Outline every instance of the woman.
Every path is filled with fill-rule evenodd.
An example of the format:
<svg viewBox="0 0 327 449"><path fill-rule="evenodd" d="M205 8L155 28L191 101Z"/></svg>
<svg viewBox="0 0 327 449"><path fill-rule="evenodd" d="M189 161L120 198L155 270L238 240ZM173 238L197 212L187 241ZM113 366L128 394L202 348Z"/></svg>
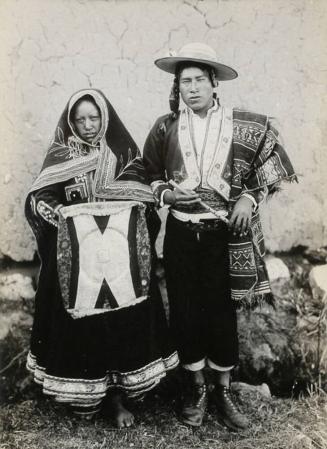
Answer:
<svg viewBox="0 0 327 449"><path fill-rule="evenodd" d="M57 400L72 406L75 412L90 417L99 410L100 405L108 390L116 422L119 427L128 427L134 422L133 415L124 407L123 396L135 397L153 388L168 370L176 366L178 362L176 353L172 351L166 335L166 324L160 296L152 274L151 263L153 256L147 225L152 194L146 182L140 152L109 102L99 90L87 89L75 93L69 101L60 119L40 173L29 193L26 203L26 215L37 240L39 254L42 262L36 298L35 315L27 366L34 376L35 381L43 386L43 391Z"/></svg>

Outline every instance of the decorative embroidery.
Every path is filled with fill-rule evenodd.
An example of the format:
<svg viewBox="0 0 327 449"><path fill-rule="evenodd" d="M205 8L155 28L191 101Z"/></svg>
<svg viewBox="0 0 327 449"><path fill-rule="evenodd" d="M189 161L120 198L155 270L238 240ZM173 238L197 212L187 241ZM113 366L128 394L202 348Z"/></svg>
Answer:
<svg viewBox="0 0 327 449"><path fill-rule="evenodd" d="M231 110L224 108L219 108L218 110L212 111L210 115L201 160L201 173L197 163L195 149L191 137L191 126L188 109L181 110L178 128L178 137L184 164L185 175L181 172L179 183L185 188L195 189L202 181L202 187L214 189L227 200L229 199L230 189L229 181L231 174L230 169L226 179L224 175L226 173L225 168L229 157L232 140L232 115Z"/></svg>
<svg viewBox="0 0 327 449"><path fill-rule="evenodd" d="M151 254L149 234L148 235L144 208L138 208L137 213L136 245L137 249L138 262L142 292L142 296L148 295L150 280Z"/></svg>
<svg viewBox="0 0 327 449"><path fill-rule="evenodd" d="M235 185L242 186L243 171L242 164L239 162L235 161L234 168L234 177L233 182L234 180Z"/></svg>
<svg viewBox="0 0 327 449"><path fill-rule="evenodd" d="M139 172L143 170L143 163L141 154L137 150L137 155L133 158L131 149L128 149L128 159L126 164L124 167L124 160L122 154L120 158L120 163L121 167L118 174L117 175L114 179L115 181L119 179L121 176L130 175L137 177L135 178L139 177L142 181L143 179L139 174Z"/></svg>
<svg viewBox="0 0 327 449"><path fill-rule="evenodd" d="M253 247L251 242L246 242L244 243L230 243L229 246L230 270L231 275L240 275L245 276L249 275L251 276L256 275L256 268Z"/></svg>
<svg viewBox="0 0 327 449"><path fill-rule="evenodd" d="M45 202L41 200L41 201L38 202L36 207L37 211L41 217L49 223L57 227L58 225L58 214L56 214L54 209Z"/></svg>
<svg viewBox="0 0 327 449"><path fill-rule="evenodd" d="M242 122L238 120L234 119L233 130L233 138L234 142L241 144L246 144L247 147L256 150L262 138L264 129L258 127L256 123L252 122Z"/></svg>
<svg viewBox="0 0 327 449"><path fill-rule="evenodd" d="M119 388L124 390L129 397L136 397L151 389L158 384L161 378L165 376L166 372L176 367L179 361L176 351L166 358L160 358L137 370L123 373L115 371L107 372L105 377L97 379L77 379L58 377L47 374L45 368L38 365L36 358L31 352L29 352L26 365L28 370L34 374L34 380L39 384L43 386L43 392L54 397L55 401L70 403L71 405L90 406L98 405L105 396L109 388Z"/></svg>
<svg viewBox="0 0 327 449"><path fill-rule="evenodd" d="M101 92L91 89L83 89L72 96L56 128L55 135L48 151L40 174L29 192L54 184L67 181L75 176L95 170L104 172L97 177L95 184L95 193L99 192L100 198L111 199L112 183L130 179L135 182L136 194L138 200L143 192L143 201L153 202L152 192L147 184L140 153L135 143L123 125L110 104ZM94 140L95 144L87 144L78 136L74 127L70 120L70 112L76 101L86 95L91 95L101 111L101 128ZM115 144L115 155L108 146L113 136L107 132L110 126L115 130L117 136ZM117 159L124 164L128 158L128 167L120 171L117 176L117 181L114 180L116 169ZM110 153L104 165L100 160L99 153L103 155L104 151ZM122 196L125 189L121 189L118 195ZM133 196L130 191L128 199ZM136 187L136 180L140 185ZM112 111L112 117L108 119Z"/></svg>
<svg viewBox="0 0 327 449"><path fill-rule="evenodd" d="M114 183L110 184L108 188L96 192L96 199L98 200L102 198L104 199L117 200L125 200L147 202L154 203L153 193L152 195L151 187L140 183L136 181L115 181Z"/></svg>
<svg viewBox="0 0 327 449"><path fill-rule="evenodd" d="M185 174L181 171L179 176L183 179L180 183L182 187L188 189L192 189L196 187L200 184L201 178L200 172L196 158L196 154L192 140L191 135L191 128L190 124L189 115L187 110L185 107L180 113L178 125L178 139L179 143L184 166Z"/></svg>
<svg viewBox="0 0 327 449"><path fill-rule="evenodd" d="M65 187L65 189L66 199L69 201L84 200L88 198L87 190L86 185L83 181L79 183L73 184Z"/></svg>
<svg viewBox="0 0 327 449"><path fill-rule="evenodd" d="M121 168L117 175L115 175L117 160L112 151L105 145L101 150L94 181L94 194L97 198L116 199L127 199L131 198L143 201L153 202L154 200L150 186L136 180L139 179L141 182L144 171L141 157L138 151L133 159L131 150L128 151L128 161L126 166ZM129 177L133 177L136 179L130 180L123 180L124 176ZM123 161L122 156L118 162L121 165Z"/></svg>
<svg viewBox="0 0 327 449"><path fill-rule="evenodd" d="M270 155L277 141L277 138L274 133L270 130L268 130L266 134L266 136L264 144L260 157L262 160L266 160Z"/></svg>
<svg viewBox="0 0 327 449"><path fill-rule="evenodd" d="M229 200L230 192L230 184L229 184L231 173L230 174L226 171L226 167L230 158L232 139L232 112L230 108L221 107L212 114L213 125L209 129L208 141L204 156L207 160L210 166L207 170L208 175L206 180L209 187L215 189L225 200Z"/></svg>
<svg viewBox="0 0 327 449"><path fill-rule="evenodd" d="M44 169L31 187L31 191L35 191L43 187L66 181L80 174L81 173L85 173L96 169L98 159L98 155L95 151L95 153L89 154L83 157L69 160L64 163L59 164L50 166Z"/></svg>
<svg viewBox="0 0 327 449"><path fill-rule="evenodd" d="M266 161L262 167L257 167L257 175L259 182L265 185L269 185L279 181L286 172L283 168L283 166L280 160L276 154Z"/></svg>
<svg viewBox="0 0 327 449"><path fill-rule="evenodd" d="M252 216L251 225L252 241L261 257L265 256L265 249L264 240L260 218L259 213L257 213Z"/></svg>
<svg viewBox="0 0 327 449"><path fill-rule="evenodd" d="M71 243L67 223L63 216L60 213L58 226L57 247L57 261L58 259L57 267L59 282L62 296L65 308L69 309L69 302L70 282L71 278L72 258Z"/></svg>
<svg viewBox="0 0 327 449"><path fill-rule="evenodd" d="M58 235L58 257L64 262L65 268L72 274L59 273L59 277L66 307L71 316L75 318L111 311L115 311L123 307L129 307L147 299L150 282L151 250L144 212L145 207L142 203L125 201L121 202L82 203L62 208L62 219L60 223ZM100 230L94 216L108 217L105 229ZM133 246L130 240L136 234L136 253L130 251ZM77 261L72 259L73 251L78 253ZM136 221L133 215L136 206ZM73 220L67 225L67 219ZM128 231L132 225L132 232Z"/></svg>
<svg viewBox="0 0 327 449"><path fill-rule="evenodd" d="M83 144L78 138L74 136L70 136L65 144L64 133L60 126L58 126L55 133L55 137L53 139L50 144L51 148L49 151L49 154L55 153L53 157L67 160L79 158L88 155L93 154L98 152L98 148Z"/></svg>
<svg viewBox="0 0 327 449"><path fill-rule="evenodd" d="M202 201L217 211L227 211L228 207L228 204L225 199L214 190L209 190L200 188L196 188L194 192L198 193ZM174 209L181 212L190 213L194 214L208 212L202 205L198 203L194 203L193 205L184 206L181 204L174 206Z"/></svg>

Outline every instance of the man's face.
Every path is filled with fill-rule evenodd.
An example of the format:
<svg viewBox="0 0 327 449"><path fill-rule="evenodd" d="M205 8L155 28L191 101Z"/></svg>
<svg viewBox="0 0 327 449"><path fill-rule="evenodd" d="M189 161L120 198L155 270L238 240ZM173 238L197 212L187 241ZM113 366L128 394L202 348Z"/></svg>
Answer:
<svg viewBox="0 0 327 449"><path fill-rule="evenodd" d="M197 67L189 67L182 70L179 79L179 87L182 98L186 105L192 109L196 113L200 115L205 113L213 105L213 87L208 72Z"/></svg>
<svg viewBox="0 0 327 449"><path fill-rule="evenodd" d="M73 121L74 125L79 136L86 142L91 143L96 136L99 132L101 125L101 120L100 115L97 109L93 103L87 100L83 100L77 107Z"/></svg>

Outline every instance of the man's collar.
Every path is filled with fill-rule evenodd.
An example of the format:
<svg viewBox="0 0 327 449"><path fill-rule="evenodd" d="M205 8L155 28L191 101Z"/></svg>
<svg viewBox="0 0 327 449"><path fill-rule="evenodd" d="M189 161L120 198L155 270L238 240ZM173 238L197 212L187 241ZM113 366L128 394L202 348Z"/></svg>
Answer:
<svg viewBox="0 0 327 449"><path fill-rule="evenodd" d="M219 106L219 105L216 99L214 97L213 100L213 104L207 111L206 117L203 118L207 118L209 114L218 110ZM198 116L190 107L186 106L186 108L191 115L194 116Z"/></svg>

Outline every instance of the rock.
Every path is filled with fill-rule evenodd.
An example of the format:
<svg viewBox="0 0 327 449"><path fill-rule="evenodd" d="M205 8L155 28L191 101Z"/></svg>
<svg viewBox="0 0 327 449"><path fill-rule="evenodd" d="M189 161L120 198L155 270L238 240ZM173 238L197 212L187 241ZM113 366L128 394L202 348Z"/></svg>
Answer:
<svg viewBox="0 0 327 449"><path fill-rule="evenodd" d="M310 263L315 264L323 264L327 263L327 247L324 247L313 250L308 249L304 252L304 256Z"/></svg>
<svg viewBox="0 0 327 449"><path fill-rule="evenodd" d="M30 315L23 312L14 312L8 313L1 313L0 318L0 341L4 340L7 336L11 330L18 326L19 327L24 327L24 328L32 326L32 318Z"/></svg>
<svg viewBox="0 0 327 449"><path fill-rule="evenodd" d="M26 365L26 356L28 351L32 322L33 320L31 315L23 311L3 312L1 309L0 314L0 373L1 377L0 386L0 403L4 403L8 400L14 400L15 397L22 397L23 392L27 392L28 386L32 387L31 380L31 376L27 376Z"/></svg>
<svg viewBox="0 0 327 449"><path fill-rule="evenodd" d="M316 266L311 271L309 275L309 281L314 299L324 299L325 302L327 302L327 264L324 265Z"/></svg>
<svg viewBox="0 0 327 449"><path fill-rule="evenodd" d="M272 374L272 369L274 362L278 360L278 356L276 357L268 343L262 343L253 349L253 368L258 372L266 368L268 374Z"/></svg>
<svg viewBox="0 0 327 449"><path fill-rule="evenodd" d="M290 278L290 273L288 268L283 261L279 258L272 256L267 256L265 259L266 265L268 272L269 278L272 283L276 281L285 280L289 280Z"/></svg>
<svg viewBox="0 0 327 449"><path fill-rule="evenodd" d="M32 283L32 279L30 276L26 276L19 273L0 273L0 299L12 301L18 301L22 299L34 299L35 293Z"/></svg>
<svg viewBox="0 0 327 449"><path fill-rule="evenodd" d="M258 394L263 397L268 399L271 398L271 393L269 387L266 383L262 383L261 385L253 385L242 382L232 382L231 386L232 390L240 394L246 393L255 394L253 393Z"/></svg>
<svg viewBox="0 0 327 449"><path fill-rule="evenodd" d="M238 323L240 350L239 378L248 383L267 383L274 393L286 392L290 393L294 382L295 372L295 368L298 362L298 355L294 338L294 332L297 322L296 311L294 306L285 300L278 299L276 305L275 309L269 306L263 306L253 311L240 310L238 314Z"/></svg>

